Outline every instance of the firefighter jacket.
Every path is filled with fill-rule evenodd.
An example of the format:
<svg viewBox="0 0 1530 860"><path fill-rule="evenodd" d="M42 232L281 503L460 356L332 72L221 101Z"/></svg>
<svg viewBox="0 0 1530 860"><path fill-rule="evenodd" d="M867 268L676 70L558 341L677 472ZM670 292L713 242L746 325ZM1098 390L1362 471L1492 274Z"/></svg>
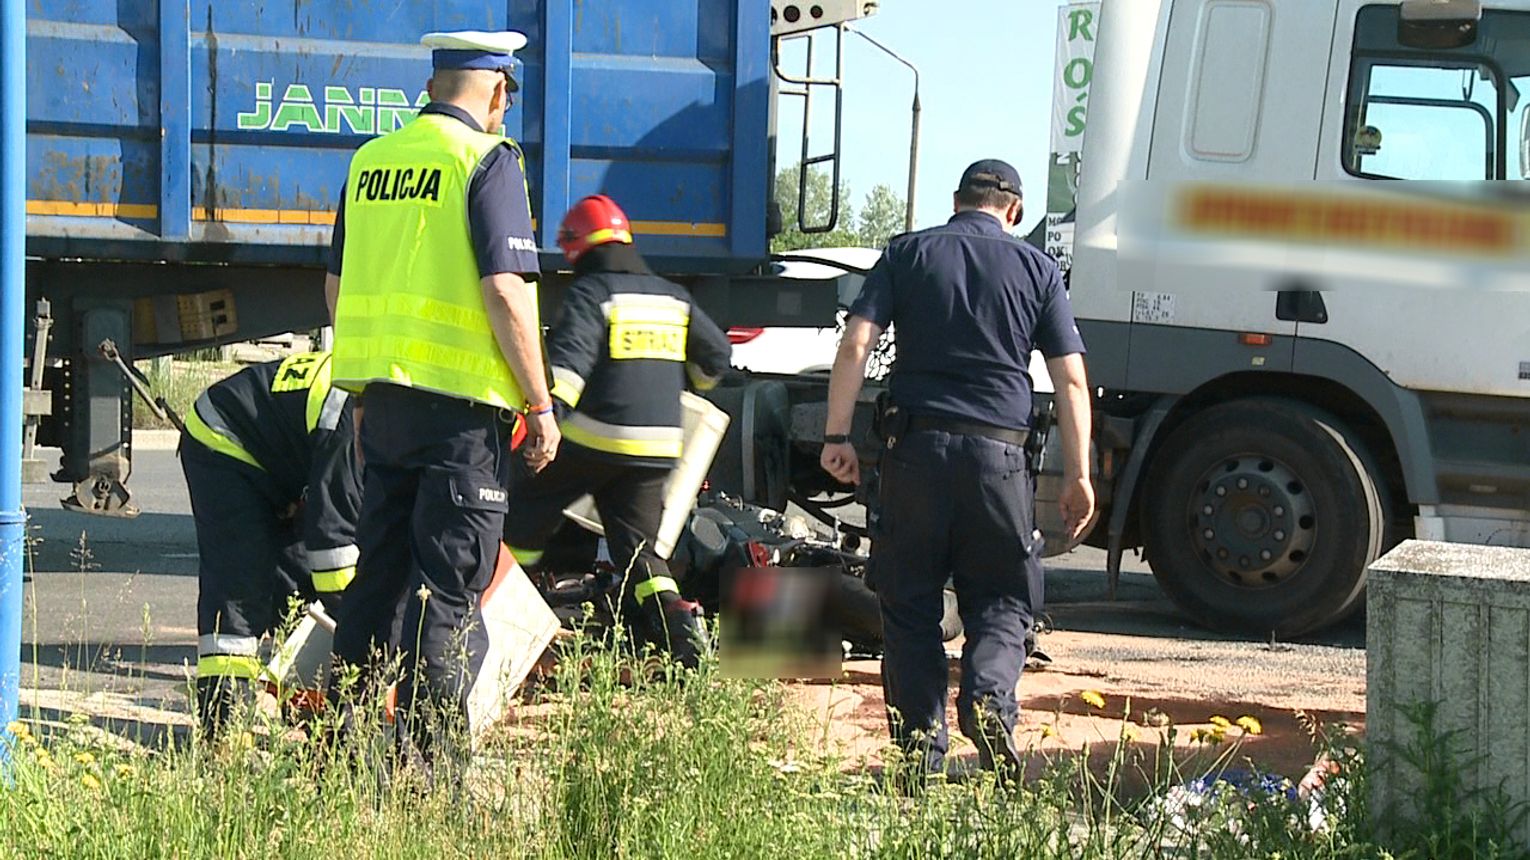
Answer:
<svg viewBox="0 0 1530 860"><path fill-rule="evenodd" d="M303 501L303 535L308 565L317 592L341 592L353 577L358 554L355 538L360 506L361 482L355 459L355 436L351 402L345 391L331 385L331 354L315 351L247 367L210 387L197 399L185 421L187 434L209 449L267 473L285 503Z"/></svg>
<svg viewBox="0 0 1530 860"><path fill-rule="evenodd" d="M584 265L566 295L546 345L554 379L553 398L573 411L560 424L564 440L628 463L669 466L680 456L682 444L682 411L680 396L688 381L698 391L713 388L730 366L731 345L723 331L699 308L693 305L684 289L651 273L630 245L604 245L586 254L595 265Z"/></svg>

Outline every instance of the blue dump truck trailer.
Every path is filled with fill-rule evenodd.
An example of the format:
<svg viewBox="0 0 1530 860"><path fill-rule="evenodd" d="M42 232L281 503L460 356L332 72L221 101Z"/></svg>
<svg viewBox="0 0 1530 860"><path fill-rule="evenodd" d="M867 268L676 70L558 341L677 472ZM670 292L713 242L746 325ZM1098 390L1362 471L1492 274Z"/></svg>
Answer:
<svg viewBox="0 0 1530 860"><path fill-rule="evenodd" d="M572 202L596 191L614 195L631 215L641 248L660 271L684 281L723 324L833 324L836 292L767 276L776 86L774 39L870 14L876 3L695 0L539 0L406 2L402 0L32 0L27 5L27 275L30 306L38 310L29 355L28 443L62 446L65 458L53 479L74 486L66 505L91 513L131 515L131 385L123 363L325 325L322 278L339 191L353 150L371 137L402 127L425 102L430 52L418 44L426 31L519 29L530 43L517 57L520 88L505 129L524 149L537 238L542 252L544 314L560 293L555 225Z"/></svg>

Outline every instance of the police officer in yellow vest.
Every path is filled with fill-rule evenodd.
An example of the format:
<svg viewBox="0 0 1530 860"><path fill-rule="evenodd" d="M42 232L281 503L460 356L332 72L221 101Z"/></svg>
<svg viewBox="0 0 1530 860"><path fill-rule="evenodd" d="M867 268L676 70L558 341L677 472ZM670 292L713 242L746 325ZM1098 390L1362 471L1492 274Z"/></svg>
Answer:
<svg viewBox="0 0 1530 860"><path fill-rule="evenodd" d="M493 574L507 508L508 446L515 411L525 413L528 436L522 451L534 470L551 463L559 442L542 354L534 281L539 271L520 150L501 134L504 114L518 85L511 74L512 53L527 43L520 32L429 33L421 42L434 49L429 103L408 126L364 144L352 158L335 227L327 293L334 316L334 385L362 394L358 415L364 475L358 570L337 620L334 649L336 658L363 671L365 681L379 654L403 657L398 706L401 742L431 761L431 735L465 729L467 695L486 650L478 600ZM338 702L352 694L332 686L331 699ZM360 692L380 692L369 682Z"/></svg>

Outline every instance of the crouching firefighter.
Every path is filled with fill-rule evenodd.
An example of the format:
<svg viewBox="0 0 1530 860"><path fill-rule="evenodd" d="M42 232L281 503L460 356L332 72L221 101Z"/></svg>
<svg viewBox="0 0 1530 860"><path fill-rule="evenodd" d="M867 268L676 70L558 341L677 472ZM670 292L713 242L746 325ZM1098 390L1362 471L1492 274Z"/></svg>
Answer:
<svg viewBox="0 0 1530 860"><path fill-rule="evenodd" d="M506 522L506 543L523 567L535 566L568 505L587 494L593 496L615 569L624 575L621 611L640 639L668 652L675 661L693 669L699 662L702 638L698 604L683 599L654 543L661 523L666 479L682 451L682 393L688 381L700 391L713 387L730 366L731 344L716 324L691 302L682 288L653 274L635 248L626 214L609 198L601 194L583 199L564 216L557 241L576 274L546 343L554 381L551 394L564 440L558 459L536 476L517 475L514 498Z"/></svg>
<svg viewBox="0 0 1530 860"><path fill-rule="evenodd" d="M200 723L211 736L217 734L236 704L255 697L264 667L259 658L260 639L280 626L293 595L308 603L318 599L333 617L340 595L354 575L357 558L355 531L360 505L360 478L356 467L352 406L345 391L331 387L331 360L328 352L310 352L251 366L209 387L196 401L185 421L179 452L188 487L198 539L199 564L197 689Z"/></svg>

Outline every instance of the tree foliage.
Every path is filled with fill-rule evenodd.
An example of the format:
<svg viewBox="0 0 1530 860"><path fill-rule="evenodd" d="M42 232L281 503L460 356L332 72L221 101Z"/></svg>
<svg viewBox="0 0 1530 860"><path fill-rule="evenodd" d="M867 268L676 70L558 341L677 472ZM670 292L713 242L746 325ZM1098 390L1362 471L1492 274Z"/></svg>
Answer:
<svg viewBox="0 0 1530 860"><path fill-rule="evenodd" d="M858 214L854 205L850 185L841 182L838 214L833 231L808 233L801 230L798 223L799 180L801 166L794 164L779 171L776 177L774 195L782 216L782 231L771 239L771 252L782 253L814 247L884 247L888 239L902 231L904 215L904 202L889 186L879 184L866 196ZM827 224L833 204L832 182L829 170L809 169L805 198L806 223L810 226Z"/></svg>

